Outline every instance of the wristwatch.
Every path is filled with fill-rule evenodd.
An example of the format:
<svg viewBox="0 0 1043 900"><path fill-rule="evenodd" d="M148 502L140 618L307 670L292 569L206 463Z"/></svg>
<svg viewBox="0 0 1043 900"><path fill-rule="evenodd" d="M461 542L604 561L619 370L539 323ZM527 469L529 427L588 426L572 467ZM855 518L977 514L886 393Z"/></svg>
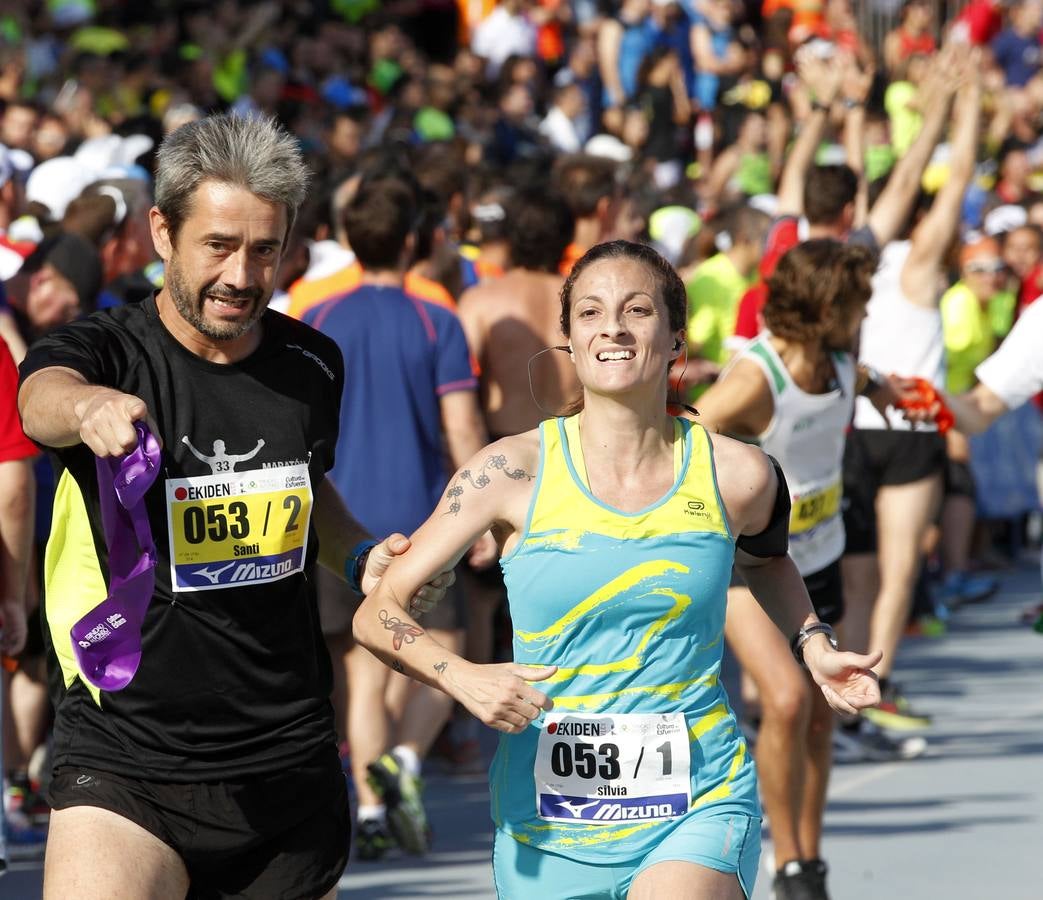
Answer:
<svg viewBox="0 0 1043 900"><path fill-rule="evenodd" d="M798 663L806 668L804 657L804 648L810 638L817 634L825 634L834 650L838 649L838 645L833 628L828 624L821 622L817 622L801 628L793 637L789 643L794 656Z"/></svg>
<svg viewBox="0 0 1043 900"><path fill-rule="evenodd" d="M362 594L361 581L370 552L378 542L371 540L365 540L358 543L347 558L345 564L345 578L349 586L356 592Z"/></svg>

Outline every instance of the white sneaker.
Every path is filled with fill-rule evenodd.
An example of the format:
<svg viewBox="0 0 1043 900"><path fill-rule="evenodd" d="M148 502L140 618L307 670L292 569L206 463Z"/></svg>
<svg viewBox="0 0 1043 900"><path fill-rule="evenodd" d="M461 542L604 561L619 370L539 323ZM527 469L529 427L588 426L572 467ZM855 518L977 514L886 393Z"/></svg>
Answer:
<svg viewBox="0 0 1043 900"><path fill-rule="evenodd" d="M882 762L913 759L923 755L927 748L927 740L920 736L905 737L895 740L888 736L877 726L860 716L857 729L848 728L841 726L835 728L833 734L833 760L838 763Z"/></svg>

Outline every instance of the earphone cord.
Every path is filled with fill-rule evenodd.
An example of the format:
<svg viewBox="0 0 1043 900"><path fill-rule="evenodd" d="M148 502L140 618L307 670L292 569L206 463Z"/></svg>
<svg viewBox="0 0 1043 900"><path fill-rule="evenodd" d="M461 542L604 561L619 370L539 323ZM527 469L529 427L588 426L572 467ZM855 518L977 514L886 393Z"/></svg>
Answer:
<svg viewBox="0 0 1043 900"><path fill-rule="evenodd" d="M674 387L674 391L677 405L694 416L699 416L699 411L694 407L682 401L681 385L689 362L687 347L687 342L683 342L685 353L684 361L681 372L678 377Z"/></svg>
<svg viewBox="0 0 1043 900"><path fill-rule="evenodd" d="M570 350L567 345L556 345L544 349L536 353L529 358L527 366L527 372L530 391L530 395L537 406L546 416L553 418L560 414L548 410L540 403L535 394L533 382L532 370L532 366L535 360L545 353L553 351L563 351L569 354Z"/></svg>

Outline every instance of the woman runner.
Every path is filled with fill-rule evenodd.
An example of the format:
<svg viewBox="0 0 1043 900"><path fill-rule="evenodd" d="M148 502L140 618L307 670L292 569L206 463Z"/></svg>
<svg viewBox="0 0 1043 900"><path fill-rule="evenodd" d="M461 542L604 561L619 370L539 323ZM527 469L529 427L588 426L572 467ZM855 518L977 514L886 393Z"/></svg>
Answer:
<svg viewBox="0 0 1043 900"><path fill-rule="evenodd" d="M493 443L456 474L438 508L413 537L412 551L393 565L354 617L355 637L387 663L447 692L485 723L504 732L491 772L495 883L500 898L738 898L751 896L759 857L760 818L754 769L719 679L727 585L733 561L835 709L851 713L880 697L870 669L879 656L837 652L814 612L797 569L786 554L790 496L781 475L762 451L667 415L667 369L683 350L686 315L685 287L666 261L647 246L620 241L595 246L578 261L562 291L562 325L583 391L582 412L543 422L538 429ZM474 665L442 648L419 627L406 605L415 585L456 563L477 536L491 527L498 540L513 621L515 663Z"/></svg>

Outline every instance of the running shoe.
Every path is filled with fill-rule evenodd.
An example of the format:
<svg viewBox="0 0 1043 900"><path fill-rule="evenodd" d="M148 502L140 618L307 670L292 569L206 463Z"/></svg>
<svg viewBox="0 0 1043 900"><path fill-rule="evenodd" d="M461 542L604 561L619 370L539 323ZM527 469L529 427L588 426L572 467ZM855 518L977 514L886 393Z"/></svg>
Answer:
<svg viewBox="0 0 1043 900"><path fill-rule="evenodd" d="M998 589L999 583L996 578L984 575L973 575L960 571L949 573L935 590L934 597L935 601L944 605L950 609L954 609L965 604L981 602L992 596Z"/></svg>
<svg viewBox="0 0 1043 900"><path fill-rule="evenodd" d="M889 682L881 691L881 701L877 706L863 710L861 714L879 727L895 730L919 730L930 726L931 722L930 716L913 711L910 703L900 692L894 682Z"/></svg>
<svg viewBox="0 0 1043 900"><path fill-rule="evenodd" d="M888 736L870 721L860 718L851 725L841 725L834 729L832 742L834 763L886 762L913 759L922 755L927 750L927 741L922 737L917 736L907 737L896 740Z"/></svg>
<svg viewBox="0 0 1043 900"><path fill-rule="evenodd" d="M367 767L368 771L367 781L386 806L388 827L392 835L401 848L410 854L421 855L430 849L430 832L422 799L423 783L421 778L409 774L393 752L387 752Z"/></svg>
<svg viewBox="0 0 1043 900"><path fill-rule="evenodd" d="M375 819L366 819L357 822L353 837L357 858L361 861L375 861L381 859L392 846L392 839L386 824L382 821Z"/></svg>
<svg viewBox="0 0 1043 900"><path fill-rule="evenodd" d="M942 637L947 633L948 627L945 620L948 614L946 610L945 615L923 615L913 619L907 627L905 632L906 636L915 637L937 638Z"/></svg>
<svg viewBox="0 0 1043 900"><path fill-rule="evenodd" d="M50 810L38 783L31 781L26 775L12 777L7 783L3 798L5 815L12 816L19 821L23 821L27 826L35 828L46 828L49 822Z"/></svg>
<svg viewBox="0 0 1043 900"><path fill-rule="evenodd" d="M829 896L826 888L826 879L828 872L828 866L825 861L819 858L809 860L805 860L803 864L806 871L810 871L814 880L815 886L818 892L817 896L823 900L829 900Z"/></svg>
<svg viewBox="0 0 1043 900"><path fill-rule="evenodd" d="M773 900L824 900L824 895L818 891L818 883L815 873L808 867L806 863L799 860L791 860L784 865L782 869L777 871L773 882L772 893Z"/></svg>

